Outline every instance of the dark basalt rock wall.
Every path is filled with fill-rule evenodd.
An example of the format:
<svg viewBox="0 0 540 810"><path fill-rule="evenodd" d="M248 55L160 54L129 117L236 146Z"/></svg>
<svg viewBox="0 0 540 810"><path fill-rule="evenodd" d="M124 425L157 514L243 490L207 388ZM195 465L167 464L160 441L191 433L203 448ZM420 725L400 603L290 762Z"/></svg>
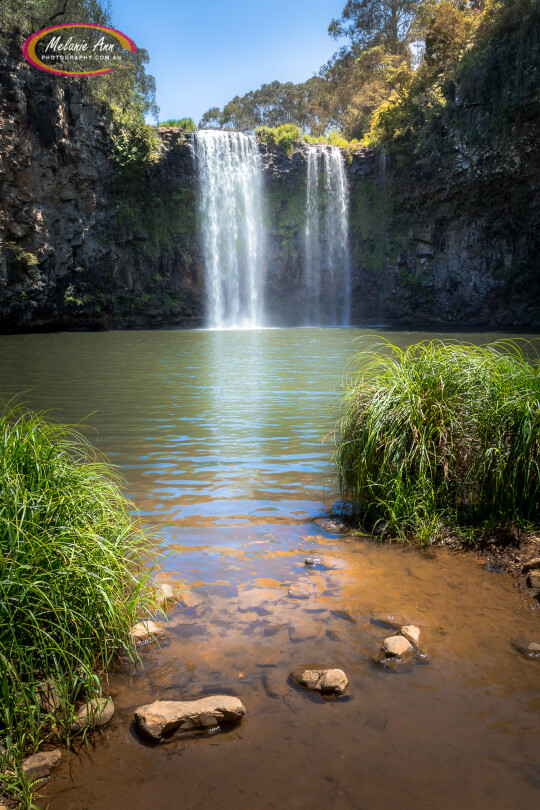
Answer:
<svg viewBox="0 0 540 810"><path fill-rule="evenodd" d="M112 161L111 125L88 103L77 84L45 75L12 58L0 55L0 182L0 328L5 330L186 327L203 325L205 292L197 197L197 180L191 138L174 129L161 129L161 159L149 171L121 176ZM354 323L425 324L537 329L540 325L540 285L537 267L540 245L538 227L540 177L534 120L525 115L510 144L499 153L485 149L476 155L465 149L456 137L441 145L440 157L436 162L416 161L413 167L398 154L382 155L367 149L346 157L350 194L350 223L352 270L352 315ZM265 304L271 322L284 325L302 322L306 172L306 147L298 147L290 157L276 147L261 145L264 166L266 205L264 213L268 237Z"/></svg>

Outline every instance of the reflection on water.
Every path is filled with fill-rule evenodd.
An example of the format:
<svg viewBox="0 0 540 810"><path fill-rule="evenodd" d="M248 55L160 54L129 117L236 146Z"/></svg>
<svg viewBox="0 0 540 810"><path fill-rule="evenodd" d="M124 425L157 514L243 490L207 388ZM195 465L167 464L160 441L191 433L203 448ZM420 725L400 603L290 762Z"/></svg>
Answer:
<svg viewBox="0 0 540 810"><path fill-rule="evenodd" d="M256 810L260 808L514 808L540 799L540 663L523 659L509 644L515 636L540 639L539 619L508 576L488 573L476 559L443 551L421 553L398 546L376 546L358 537L333 535L311 521L337 498L330 466L331 443L321 445L321 437L331 431L336 394L358 330L261 330L252 332L152 332L1 337L1 393L5 398L26 389L25 399L35 407L57 409L57 417L74 422L86 417L97 430L92 439L122 467L130 494L149 522L158 526L166 552L160 577L190 596L188 609L173 611L161 651L149 646L143 652L144 670L122 669L110 679L118 714L111 726L80 759L70 755L45 790L42 805L55 810L174 807ZM157 698L187 699L221 691L241 696L248 713L240 727L218 737L171 741L156 749L142 744L129 730L134 707ZM429 664L400 674L381 670L373 661L386 630L371 621L372 612L397 611L420 626ZM315 661L344 668L350 680L349 699L325 703L288 682L291 669ZM429 335L385 332L403 345ZM303 562L310 553L322 554L326 566L308 569ZM291 599L287 589L299 583L310 593L307 600Z"/></svg>

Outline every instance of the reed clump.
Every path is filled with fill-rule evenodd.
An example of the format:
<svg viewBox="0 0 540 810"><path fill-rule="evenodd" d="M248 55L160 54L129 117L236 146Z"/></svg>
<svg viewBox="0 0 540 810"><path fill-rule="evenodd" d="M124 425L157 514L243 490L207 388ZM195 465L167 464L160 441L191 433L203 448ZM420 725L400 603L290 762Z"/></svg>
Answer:
<svg viewBox="0 0 540 810"><path fill-rule="evenodd" d="M134 506L122 495L120 477L76 429L47 421L42 414L25 413L21 407L7 407L0 416L0 717L1 766L0 791L17 795L25 807L30 801L31 790L20 767L23 756L38 749L43 742L63 740L69 744L71 722L76 702L101 695L99 674L107 669L120 651L133 655L128 632L139 610L151 598L143 563L149 545L132 516ZM43 704L43 684L54 697L55 706Z"/></svg>
<svg viewBox="0 0 540 810"><path fill-rule="evenodd" d="M354 358L354 373L347 388L337 426L335 455L342 498L349 503L356 519L366 528L375 528L422 544L437 541L449 533L471 540L477 528L493 524L538 525L540 520L540 375L538 359L530 345L517 341L503 341L483 346L434 340L402 349L386 341Z"/></svg>

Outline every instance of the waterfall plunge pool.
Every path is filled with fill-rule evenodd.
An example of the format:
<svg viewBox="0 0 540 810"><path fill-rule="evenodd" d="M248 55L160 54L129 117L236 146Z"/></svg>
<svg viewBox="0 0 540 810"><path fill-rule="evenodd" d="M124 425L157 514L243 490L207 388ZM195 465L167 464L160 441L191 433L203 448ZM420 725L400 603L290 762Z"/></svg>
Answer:
<svg viewBox="0 0 540 810"><path fill-rule="evenodd" d="M117 710L113 722L87 751L66 755L54 778L43 788L40 806L58 810L147 810L154 807L225 810L272 808L436 808L444 810L535 806L540 798L540 662L523 660L511 647L512 638L540 636L538 618L508 576L486 572L481 559L444 550L417 551L329 533L312 521L331 507L337 497L331 462L331 442L320 443L331 431L345 364L359 347L355 337L385 337L403 345L440 334L354 329L255 330L251 331L131 332L1 336L1 395L6 399L20 392L32 408L52 408L56 417L74 423L85 417L97 431L89 436L120 467L142 516L158 528L166 556L159 578L192 595L192 608L173 611L162 650L149 646L142 653L144 670L121 669L109 678ZM173 739L157 749L142 744L130 730L134 708L157 698L185 699L221 692L239 695L248 710L242 724L225 734L188 740ZM372 660L386 631L370 621L373 612L400 612L419 624L429 663L399 674L379 669ZM350 681L348 699L324 703L288 683L288 672L310 661L343 667ZM303 559L312 552L321 554L334 565L327 570L307 570ZM288 598L288 584L303 584L312 596L303 601ZM498 338L498 334L459 335L479 343Z"/></svg>

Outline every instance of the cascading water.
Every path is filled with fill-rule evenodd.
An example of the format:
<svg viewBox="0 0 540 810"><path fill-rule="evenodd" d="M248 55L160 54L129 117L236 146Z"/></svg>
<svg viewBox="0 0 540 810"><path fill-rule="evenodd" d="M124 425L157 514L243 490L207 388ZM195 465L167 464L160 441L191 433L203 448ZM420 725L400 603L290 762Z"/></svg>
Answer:
<svg viewBox="0 0 540 810"><path fill-rule="evenodd" d="M257 327L262 325L263 312L264 256L262 166L256 138L241 133L210 130L196 132L194 143L200 182L200 200L207 295L207 323L212 328L226 328Z"/></svg>
<svg viewBox="0 0 540 810"><path fill-rule="evenodd" d="M348 190L343 155L338 147L319 144L307 146L305 252L305 268L306 322L311 325L319 325L323 322L332 324L348 325L350 321L350 270L348 208Z"/></svg>

